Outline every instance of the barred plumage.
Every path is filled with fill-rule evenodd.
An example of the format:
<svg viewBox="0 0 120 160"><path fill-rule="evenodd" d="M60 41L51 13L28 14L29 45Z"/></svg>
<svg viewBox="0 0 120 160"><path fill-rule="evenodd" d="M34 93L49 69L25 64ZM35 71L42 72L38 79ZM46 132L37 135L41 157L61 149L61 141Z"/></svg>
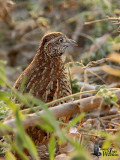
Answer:
<svg viewBox="0 0 120 160"><path fill-rule="evenodd" d="M69 39L63 34L59 32L54 32L44 36L41 40L39 49L32 62L31 63L20 76L15 83L13 87L19 90L23 79L25 78L26 80L24 85L24 89L22 91L23 93L27 93L29 92L34 96L44 101L44 102L48 102L67 96L71 94L71 88L68 76L61 56L65 51L65 50L68 46L72 44L75 46L76 42L70 39ZM35 143L37 145L41 143L41 131L39 127L30 127L30 128L26 130ZM27 107L26 106L22 108L22 109Z"/></svg>

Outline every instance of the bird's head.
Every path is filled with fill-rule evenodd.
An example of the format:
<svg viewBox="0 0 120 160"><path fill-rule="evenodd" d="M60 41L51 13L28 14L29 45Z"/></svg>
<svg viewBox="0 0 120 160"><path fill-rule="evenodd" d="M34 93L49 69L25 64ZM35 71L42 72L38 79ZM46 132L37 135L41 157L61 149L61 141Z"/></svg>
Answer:
<svg viewBox="0 0 120 160"><path fill-rule="evenodd" d="M44 36L41 41L41 46L47 55L52 57L56 57L60 56L64 53L66 48L71 45L72 45L76 46L77 44L74 40L70 39L65 35L63 33L57 32L52 32L54 33L50 33Z"/></svg>

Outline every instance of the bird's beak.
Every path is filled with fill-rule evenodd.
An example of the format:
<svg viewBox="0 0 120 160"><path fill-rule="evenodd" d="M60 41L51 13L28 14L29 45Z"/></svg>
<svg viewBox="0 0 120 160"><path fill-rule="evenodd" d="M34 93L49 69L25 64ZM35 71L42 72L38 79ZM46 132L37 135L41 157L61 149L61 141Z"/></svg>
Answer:
<svg viewBox="0 0 120 160"><path fill-rule="evenodd" d="M77 42L71 39L67 39L66 42L63 43L67 46L73 45L74 46L78 46Z"/></svg>

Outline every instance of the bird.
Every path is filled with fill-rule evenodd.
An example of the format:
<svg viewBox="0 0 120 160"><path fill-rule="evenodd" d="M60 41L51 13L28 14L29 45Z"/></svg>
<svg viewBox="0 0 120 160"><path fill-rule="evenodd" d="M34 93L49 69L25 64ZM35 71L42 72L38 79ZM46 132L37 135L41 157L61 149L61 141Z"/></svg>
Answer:
<svg viewBox="0 0 120 160"><path fill-rule="evenodd" d="M70 39L64 34L60 32L52 32L43 36L40 42L40 44L37 52L32 61L27 68L23 71L14 84L13 87L15 89L23 93L30 93L30 94L46 103L53 101L72 94L71 86L70 83L68 75L62 56L64 53L67 47L72 46L70 45L76 46L77 44L75 40ZM39 126L33 126L28 128L27 127L26 131L33 141L37 146L41 144L42 144L42 137L44 137L44 135ZM23 86L22 92L21 89L22 81L25 79L24 88ZM27 108L27 106L24 106L20 108L22 109L22 110ZM61 102L62 103L68 102L70 100L65 101Z"/></svg>
<svg viewBox="0 0 120 160"><path fill-rule="evenodd" d="M71 88L67 72L64 64L62 58L63 53L64 53L66 48L71 45L76 45L76 41L67 38L63 33L57 32L53 32L44 36L41 40L39 48L35 56L30 64L22 73L18 78L13 86L13 88L18 89L16 90L20 91L21 85L23 80L26 79L24 85L24 89L22 89L23 94L24 93L30 93L37 98L47 103L60 98L67 96L71 94Z"/></svg>

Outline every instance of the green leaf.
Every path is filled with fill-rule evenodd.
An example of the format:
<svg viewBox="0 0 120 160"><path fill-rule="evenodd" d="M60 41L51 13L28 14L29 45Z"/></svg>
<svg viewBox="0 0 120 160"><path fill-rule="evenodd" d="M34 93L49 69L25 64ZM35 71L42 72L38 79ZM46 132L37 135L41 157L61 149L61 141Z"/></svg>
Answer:
<svg viewBox="0 0 120 160"><path fill-rule="evenodd" d="M50 139L49 145L48 150L49 148L49 156L50 160L54 160L55 150L56 142L55 141L55 137L53 135Z"/></svg>
<svg viewBox="0 0 120 160"><path fill-rule="evenodd" d="M30 153L34 160L35 157L36 160L40 159L38 157L37 150L33 142L30 138L25 132L22 122L20 113L17 109L16 111L16 115L15 113L16 119L16 125L18 133L19 139L19 141L21 141L25 147Z"/></svg>
<svg viewBox="0 0 120 160"><path fill-rule="evenodd" d="M28 156L26 155L25 154L19 147L16 143L14 143L10 142L12 149L16 151L21 158L23 160L29 160Z"/></svg>
<svg viewBox="0 0 120 160"><path fill-rule="evenodd" d="M35 5L34 3L30 3L27 5L27 9L30 10L34 9Z"/></svg>
<svg viewBox="0 0 120 160"><path fill-rule="evenodd" d="M12 128L6 125L1 122L0 123L0 130L4 130L2 131L7 130L11 132L12 130Z"/></svg>
<svg viewBox="0 0 120 160"><path fill-rule="evenodd" d="M120 43L120 36L117 36L114 40L115 43Z"/></svg>
<svg viewBox="0 0 120 160"><path fill-rule="evenodd" d="M104 100L106 104L109 104L111 101L110 97L104 97Z"/></svg>
<svg viewBox="0 0 120 160"><path fill-rule="evenodd" d="M102 85L101 88L102 89L107 88L107 86L106 85Z"/></svg>
<svg viewBox="0 0 120 160"><path fill-rule="evenodd" d="M113 42L113 40L114 39L110 38L109 37L108 42Z"/></svg>
<svg viewBox="0 0 120 160"><path fill-rule="evenodd" d="M39 160L37 150L34 143L33 142L30 137L26 134L27 146L27 150L29 148L30 153L34 156L32 157L35 158L37 160Z"/></svg>
<svg viewBox="0 0 120 160"><path fill-rule="evenodd" d="M103 93L108 93L108 89L104 88L106 89L103 89Z"/></svg>
<svg viewBox="0 0 120 160"><path fill-rule="evenodd" d="M0 59L0 84L1 86L5 86L6 82L6 76L4 67L6 63L5 61L1 61Z"/></svg>
<svg viewBox="0 0 120 160"><path fill-rule="evenodd" d="M107 88L106 85L97 85L95 88L96 91L100 91L98 90L103 89Z"/></svg>
<svg viewBox="0 0 120 160"><path fill-rule="evenodd" d="M27 76L24 76L23 78L19 89L20 93L23 93L24 91L25 86L27 82Z"/></svg>
<svg viewBox="0 0 120 160"><path fill-rule="evenodd" d="M8 99L9 94L7 92L1 91L0 92L0 100L4 100L3 101L7 99Z"/></svg>
<svg viewBox="0 0 120 160"><path fill-rule="evenodd" d="M100 89L100 85L97 85L95 88L96 91L99 91Z"/></svg>
<svg viewBox="0 0 120 160"><path fill-rule="evenodd" d="M68 129L73 126L82 119L85 115L85 113L81 113L80 115L75 117L75 118L70 121L66 128L67 129Z"/></svg>
<svg viewBox="0 0 120 160"><path fill-rule="evenodd" d="M100 91L97 93L99 95L97 96L101 96L103 92Z"/></svg>
<svg viewBox="0 0 120 160"><path fill-rule="evenodd" d="M2 100L7 106L8 107L14 111L17 109L15 108L18 108L16 104L10 99L11 94L8 92L1 91L0 94L0 100Z"/></svg>
<svg viewBox="0 0 120 160"><path fill-rule="evenodd" d="M17 109L15 114L16 122L17 132L18 130L19 136L22 137L20 138L24 140L25 136L25 131L23 126L22 121L19 110ZM23 140L23 142L24 142L24 141Z"/></svg>
<svg viewBox="0 0 120 160"><path fill-rule="evenodd" d="M16 160L15 156L10 152L6 152L6 159L9 160Z"/></svg>
<svg viewBox="0 0 120 160"><path fill-rule="evenodd" d="M46 131L49 132L53 132L54 130L54 129L51 125L46 123L47 124L43 123L45 124L39 124L41 123L37 124L41 129Z"/></svg>
<svg viewBox="0 0 120 160"><path fill-rule="evenodd" d="M118 101L118 99L116 95L115 94L112 98L113 101L116 102Z"/></svg>

